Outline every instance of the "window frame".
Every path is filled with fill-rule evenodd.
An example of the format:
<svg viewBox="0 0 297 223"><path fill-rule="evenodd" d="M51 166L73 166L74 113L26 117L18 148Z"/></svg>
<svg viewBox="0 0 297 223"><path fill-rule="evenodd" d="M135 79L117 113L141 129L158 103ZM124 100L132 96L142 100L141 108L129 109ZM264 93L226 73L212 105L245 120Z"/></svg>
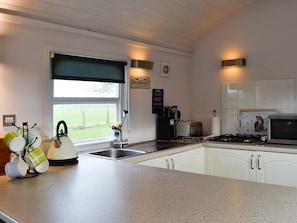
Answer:
<svg viewBox="0 0 297 223"><path fill-rule="evenodd" d="M122 113L123 109L129 110L129 76L130 59L126 57L120 57L116 55L97 54L97 53L87 51L83 51L64 49L52 47L46 47L45 53L44 80L44 102L43 109L44 113L43 118L43 134L45 138L50 138L55 136L55 127L53 123L53 106L59 102L67 104L78 104L98 101L98 104L100 104L98 98L64 98L54 99L54 81L51 75L51 62L50 55L51 51L58 53L76 55L80 56L85 55L88 57L100 58L108 60L114 60L127 61L127 65L125 67L125 83L119 83L120 90L119 94L119 98L120 99L116 98L117 101L119 100L118 106L117 116L119 121L121 121ZM103 146L110 145L111 137L110 138L93 140L87 140L83 142L75 143L76 148L77 147L78 151L82 151L92 149L92 147L98 148L98 146ZM123 127L123 133L127 134L130 127L129 117L127 117L126 123ZM100 101L104 101L107 103L115 99L115 98L100 98Z"/></svg>

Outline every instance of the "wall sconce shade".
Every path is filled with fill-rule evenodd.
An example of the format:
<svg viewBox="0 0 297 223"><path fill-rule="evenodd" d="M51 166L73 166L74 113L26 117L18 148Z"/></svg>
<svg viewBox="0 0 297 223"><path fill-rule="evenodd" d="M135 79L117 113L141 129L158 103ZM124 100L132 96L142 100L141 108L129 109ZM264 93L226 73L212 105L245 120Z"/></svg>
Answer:
<svg viewBox="0 0 297 223"><path fill-rule="evenodd" d="M149 69L153 69L153 62L151 61L135 60L131 60L131 67L134 68L138 68Z"/></svg>
<svg viewBox="0 0 297 223"><path fill-rule="evenodd" d="M246 59L244 58L240 58L240 59L224 60L222 62L222 66L223 68L232 67L238 67L245 66L246 64Z"/></svg>

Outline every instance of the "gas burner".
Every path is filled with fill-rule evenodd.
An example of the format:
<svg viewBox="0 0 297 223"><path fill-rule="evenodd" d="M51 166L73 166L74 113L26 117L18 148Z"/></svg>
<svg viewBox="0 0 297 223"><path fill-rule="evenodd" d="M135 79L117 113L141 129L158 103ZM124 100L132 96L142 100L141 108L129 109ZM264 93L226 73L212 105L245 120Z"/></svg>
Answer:
<svg viewBox="0 0 297 223"><path fill-rule="evenodd" d="M248 143L261 142L261 135L252 135L238 134L232 135L234 134L223 134L225 135L215 136L213 137L208 139L208 141L225 142L229 142L244 143Z"/></svg>

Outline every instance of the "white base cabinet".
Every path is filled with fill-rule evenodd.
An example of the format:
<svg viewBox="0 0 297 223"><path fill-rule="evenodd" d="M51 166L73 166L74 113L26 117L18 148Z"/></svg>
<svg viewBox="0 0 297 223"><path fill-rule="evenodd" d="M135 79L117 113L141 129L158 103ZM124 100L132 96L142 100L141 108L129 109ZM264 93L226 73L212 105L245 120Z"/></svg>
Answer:
<svg viewBox="0 0 297 223"><path fill-rule="evenodd" d="M272 153L274 152L257 152L257 159L259 163L257 166L257 182L269 183L272 184L290 186L297 187L297 154Z"/></svg>
<svg viewBox="0 0 297 223"><path fill-rule="evenodd" d="M174 170L183 171L187 172L204 174L205 170L205 157L204 148L202 147L200 148L199 148L183 152L168 155L148 160L140 162L137 164L156 167L169 169Z"/></svg>
<svg viewBox="0 0 297 223"><path fill-rule="evenodd" d="M168 155L151 159L136 163L143 165L161 168L209 175L230 178L257 182L288 186L297 187L297 154L292 154L272 152L266 152L236 149L204 147L194 149L177 153L168 153Z"/></svg>
<svg viewBox="0 0 297 223"><path fill-rule="evenodd" d="M256 173L252 169L255 165L253 158L253 153L249 151L241 150L224 149L218 148L207 148L206 157L206 173L209 175L237 179L245 180L256 181Z"/></svg>
<svg viewBox="0 0 297 223"><path fill-rule="evenodd" d="M290 154L270 152L264 152L243 150L212 148L207 148L206 157L206 173L210 175L231 178L265 183L297 187L297 154Z"/></svg>

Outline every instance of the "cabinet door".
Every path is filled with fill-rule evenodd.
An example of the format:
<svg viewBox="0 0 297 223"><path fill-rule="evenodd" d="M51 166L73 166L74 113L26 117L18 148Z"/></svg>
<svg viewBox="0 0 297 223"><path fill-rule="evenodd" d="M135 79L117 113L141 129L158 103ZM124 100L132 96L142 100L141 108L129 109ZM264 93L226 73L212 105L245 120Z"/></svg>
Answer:
<svg viewBox="0 0 297 223"><path fill-rule="evenodd" d="M204 148L197 148L199 149L195 149L171 155L169 158L170 168L175 170L189 172L203 174L205 173L205 159Z"/></svg>
<svg viewBox="0 0 297 223"><path fill-rule="evenodd" d="M237 150L228 149L214 148L207 148L206 157L207 155L206 161L207 169L206 167L207 174L215 176L237 179L255 181L257 180L256 175L257 174L256 169L256 165L254 157L255 155L251 151Z"/></svg>
<svg viewBox="0 0 297 223"><path fill-rule="evenodd" d="M164 168L168 169L169 167L169 160L168 156L164 156L160 157L144 161L138 163L136 164L140 164L142 165L156 167L160 168Z"/></svg>
<svg viewBox="0 0 297 223"><path fill-rule="evenodd" d="M257 166L257 181L260 182L272 184L290 186L297 187L297 154L289 154L269 152L257 152L257 163L259 163L259 166Z"/></svg>

